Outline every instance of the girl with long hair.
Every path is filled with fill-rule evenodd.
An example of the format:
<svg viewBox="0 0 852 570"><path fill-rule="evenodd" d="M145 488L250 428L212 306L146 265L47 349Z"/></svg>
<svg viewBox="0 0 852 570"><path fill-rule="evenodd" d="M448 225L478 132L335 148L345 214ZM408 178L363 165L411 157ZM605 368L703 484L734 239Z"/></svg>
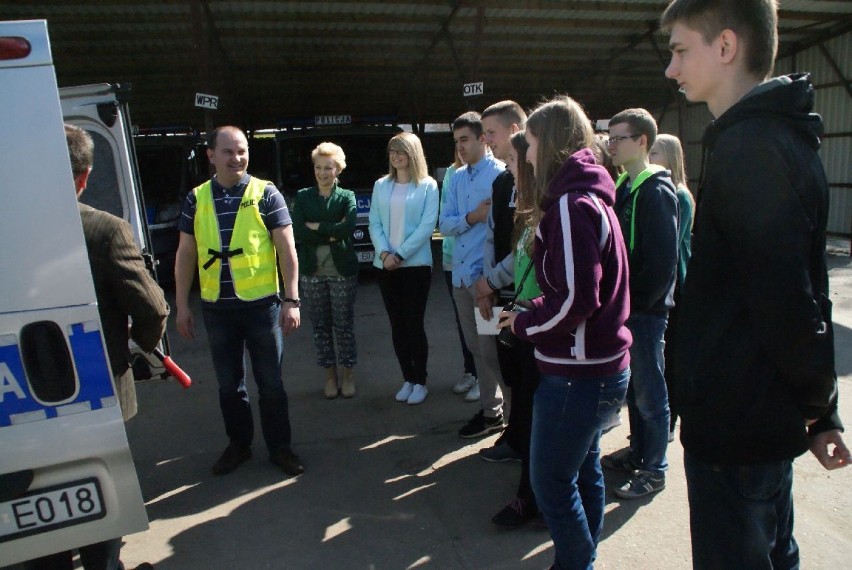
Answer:
<svg viewBox="0 0 852 570"><path fill-rule="evenodd" d="M554 569L592 568L603 523L605 496L599 444L602 429L621 406L627 391L631 335L625 325L629 312L627 256L619 224L612 207L616 193L611 176L595 159L593 127L577 101L563 95L539 106L528 118L525 135L528 142L527 160L532 164L537 187L542 193L541 208L544 213L536 231L533 255L536 278L543 295L532 300L528 311L502 313L501 327L509 327L522 340L533 342L540 378L534 398L530 461L530 476L538 507L547 523L555 548Z"/></svg>
<svg viewBox="0 0 852 570"><path fill-rule="evenodd" d="M674 344L676 335L680 294L686 275L687 268L691 255L691 238L694 219L695 201L687 185L684 162L684 155L681 143L677 137L667 134L659 134L649 153L649 162L667 168L675 185L678 204L678 260L674 296L674 306L669 312L665 336L664 359L666 363L664 372L668 393L672 394L675 349ZM669 442L674 441L677 413L672 409L670 420Z"/></svg>
<svg viewBox="0 0 852 570"><path fill-rule="evenodd" d="M426 386L428 345L424 324L425 311L431 280L432 259L431 237L437 221L439 206L437 182L429 176L421 142L416 135L403 132L391 138L388 145L389 173L375 182L369 216L369 231L376 254L373 265L380 270L378 280L382 297L390 322L394 349L403 377L402 386L396 394L395 400L413 405L422 403L428 393Z"/></svg>

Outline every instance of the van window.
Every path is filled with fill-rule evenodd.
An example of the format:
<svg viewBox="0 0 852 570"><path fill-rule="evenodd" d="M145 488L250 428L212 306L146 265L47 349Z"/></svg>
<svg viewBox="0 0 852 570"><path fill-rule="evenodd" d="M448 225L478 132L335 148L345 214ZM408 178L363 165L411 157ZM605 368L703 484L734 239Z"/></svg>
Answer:
<svg viewBox="0 0 852 570"><path fill-rule="evenodd" d="M124 208L121 198L121 192L116 190L120 188L112 145L104 136L91 130L86 130L93 137L95 153L92 172L90 176L86 190L82 194L80 201L94 208L108 212L120 218L124 218Z"/></svg>
<svg viewBox="0 0 852 570"><path fill-rule="evenodd" d="M27 324L22 328L20 338L20 348L27 377L33 392L38 400L44 403L55 403L65 401L73 397L76 391L76 381L70 353L64 336L59 326L53 321L38 321Z"/></svg>

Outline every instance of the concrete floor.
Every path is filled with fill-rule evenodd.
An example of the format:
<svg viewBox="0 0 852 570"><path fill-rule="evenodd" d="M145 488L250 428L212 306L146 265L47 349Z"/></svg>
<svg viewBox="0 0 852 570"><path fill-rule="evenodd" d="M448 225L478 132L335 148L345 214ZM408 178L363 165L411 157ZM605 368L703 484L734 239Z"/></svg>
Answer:
<svg viewBox="0 0 852 570"><path fill-rule="evenodd" d="M219 414L216 387L205 337L188 344L170 328L173 356L191 375L195 384L186 392L173 382L152 381L139 384L139 414L126 428L151 522L149 531L126 537L122 556L129 569L146 560L160 569L298 568L432 568L451 569L548 568L552 561L552 546L546 529L531 526L509 532L492 526L489 519L513 496L520 470L519 464L489 464L478 458L475 451L492 443L496 436L474 442L458 439L457 430L478 410L477 404L466 403L450 389L461 374L461 357L449 299L440 271L434 274L427 313L427 332L430 340L429 397L421 406L407 406L392 399L402 380L391 347L388 322L373 275L363 272L358 291L356 326L359 344L358 394L354 399L326 401L322 395L323 377L315 362L308 321L286 341L284 382L289 392L295 449L307 468L299 478L287 479L268 462L259 432L254 447L255 457L231 475L213 478L209 469L227 443ZM688 513L680 443L669 447L670 468L666 491L649 498L626 502L610 495L597 569L690 568ZM809 454L796 461L796 532L805 568L843 568L852 557L852 532L847 521L852 508L851 469L827 473ZM852 258L830 256L843 416L852 423ZM605 454L626 445L627 425L607 434L602 443ZM607 472L608 486L624 480Z"/></svg>

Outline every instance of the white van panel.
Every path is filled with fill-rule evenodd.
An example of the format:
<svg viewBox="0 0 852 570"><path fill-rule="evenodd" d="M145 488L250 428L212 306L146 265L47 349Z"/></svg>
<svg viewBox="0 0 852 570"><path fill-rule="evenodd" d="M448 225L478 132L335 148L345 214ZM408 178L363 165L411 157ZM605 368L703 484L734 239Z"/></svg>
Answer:
<svg viewBox="0 0 852 570"><path fill-rule="evenodd" d="M95 296L90 274L79 269L87 267L88 261L75 202L67 198L74 195L73 180L64 135L54 72L50 65L23 69L0 62L0 109L4 110L0 115L0 161L4 166L0 173L0 196L3 202L0 212L0 225L3 229L3 241L0 245L0 292L0 312L94 303ZM64 156L64 161L46 168L38 164L41 159Z"/></svg>
<svg viewBox="0 0 852 570"><path fill-rule="evenodd" d="M58 91L50 55L46 21L32 22L0 22L0 36L24 36L34 48L28 57L12 62L0 61L0 170L0 483L0 567L147 529L147 517L124 428L103 339L66 145ZM129 170L127 158L118 160L118 171Z"/></svg>

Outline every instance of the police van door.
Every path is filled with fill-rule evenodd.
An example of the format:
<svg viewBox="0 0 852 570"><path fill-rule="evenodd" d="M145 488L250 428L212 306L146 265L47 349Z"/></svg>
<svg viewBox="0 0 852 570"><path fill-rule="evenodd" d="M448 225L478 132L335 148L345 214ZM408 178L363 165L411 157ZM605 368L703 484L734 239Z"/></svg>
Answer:
<svg viewBox="0 0 852 570"><path fill-rule="evenodd" d="M0 562L2 566L147 529L147 519L106 354L77 203L75 197L46 22L40 21L0 22L0 86L0 155L9 167L0 171L0 398Z"/></svg>
<svg viewBox="0 0 852 570"><path fill-rule="evenodd" d="M141 182L134 150L127 99L130 92L129 86L106 84L93 84L75 87L66 87L59 90L63 120L86 130L93 138L95 150L93 169L86 188L81 197L83 203L125 219L131 226L135 240L156 280L158 269L153 255L141 187ZM157 358L132 345L133 369L137 379L156 377L165 378L169 375ZM165 354L169 354L168 339L164 337L159 349Z"/></svg>

